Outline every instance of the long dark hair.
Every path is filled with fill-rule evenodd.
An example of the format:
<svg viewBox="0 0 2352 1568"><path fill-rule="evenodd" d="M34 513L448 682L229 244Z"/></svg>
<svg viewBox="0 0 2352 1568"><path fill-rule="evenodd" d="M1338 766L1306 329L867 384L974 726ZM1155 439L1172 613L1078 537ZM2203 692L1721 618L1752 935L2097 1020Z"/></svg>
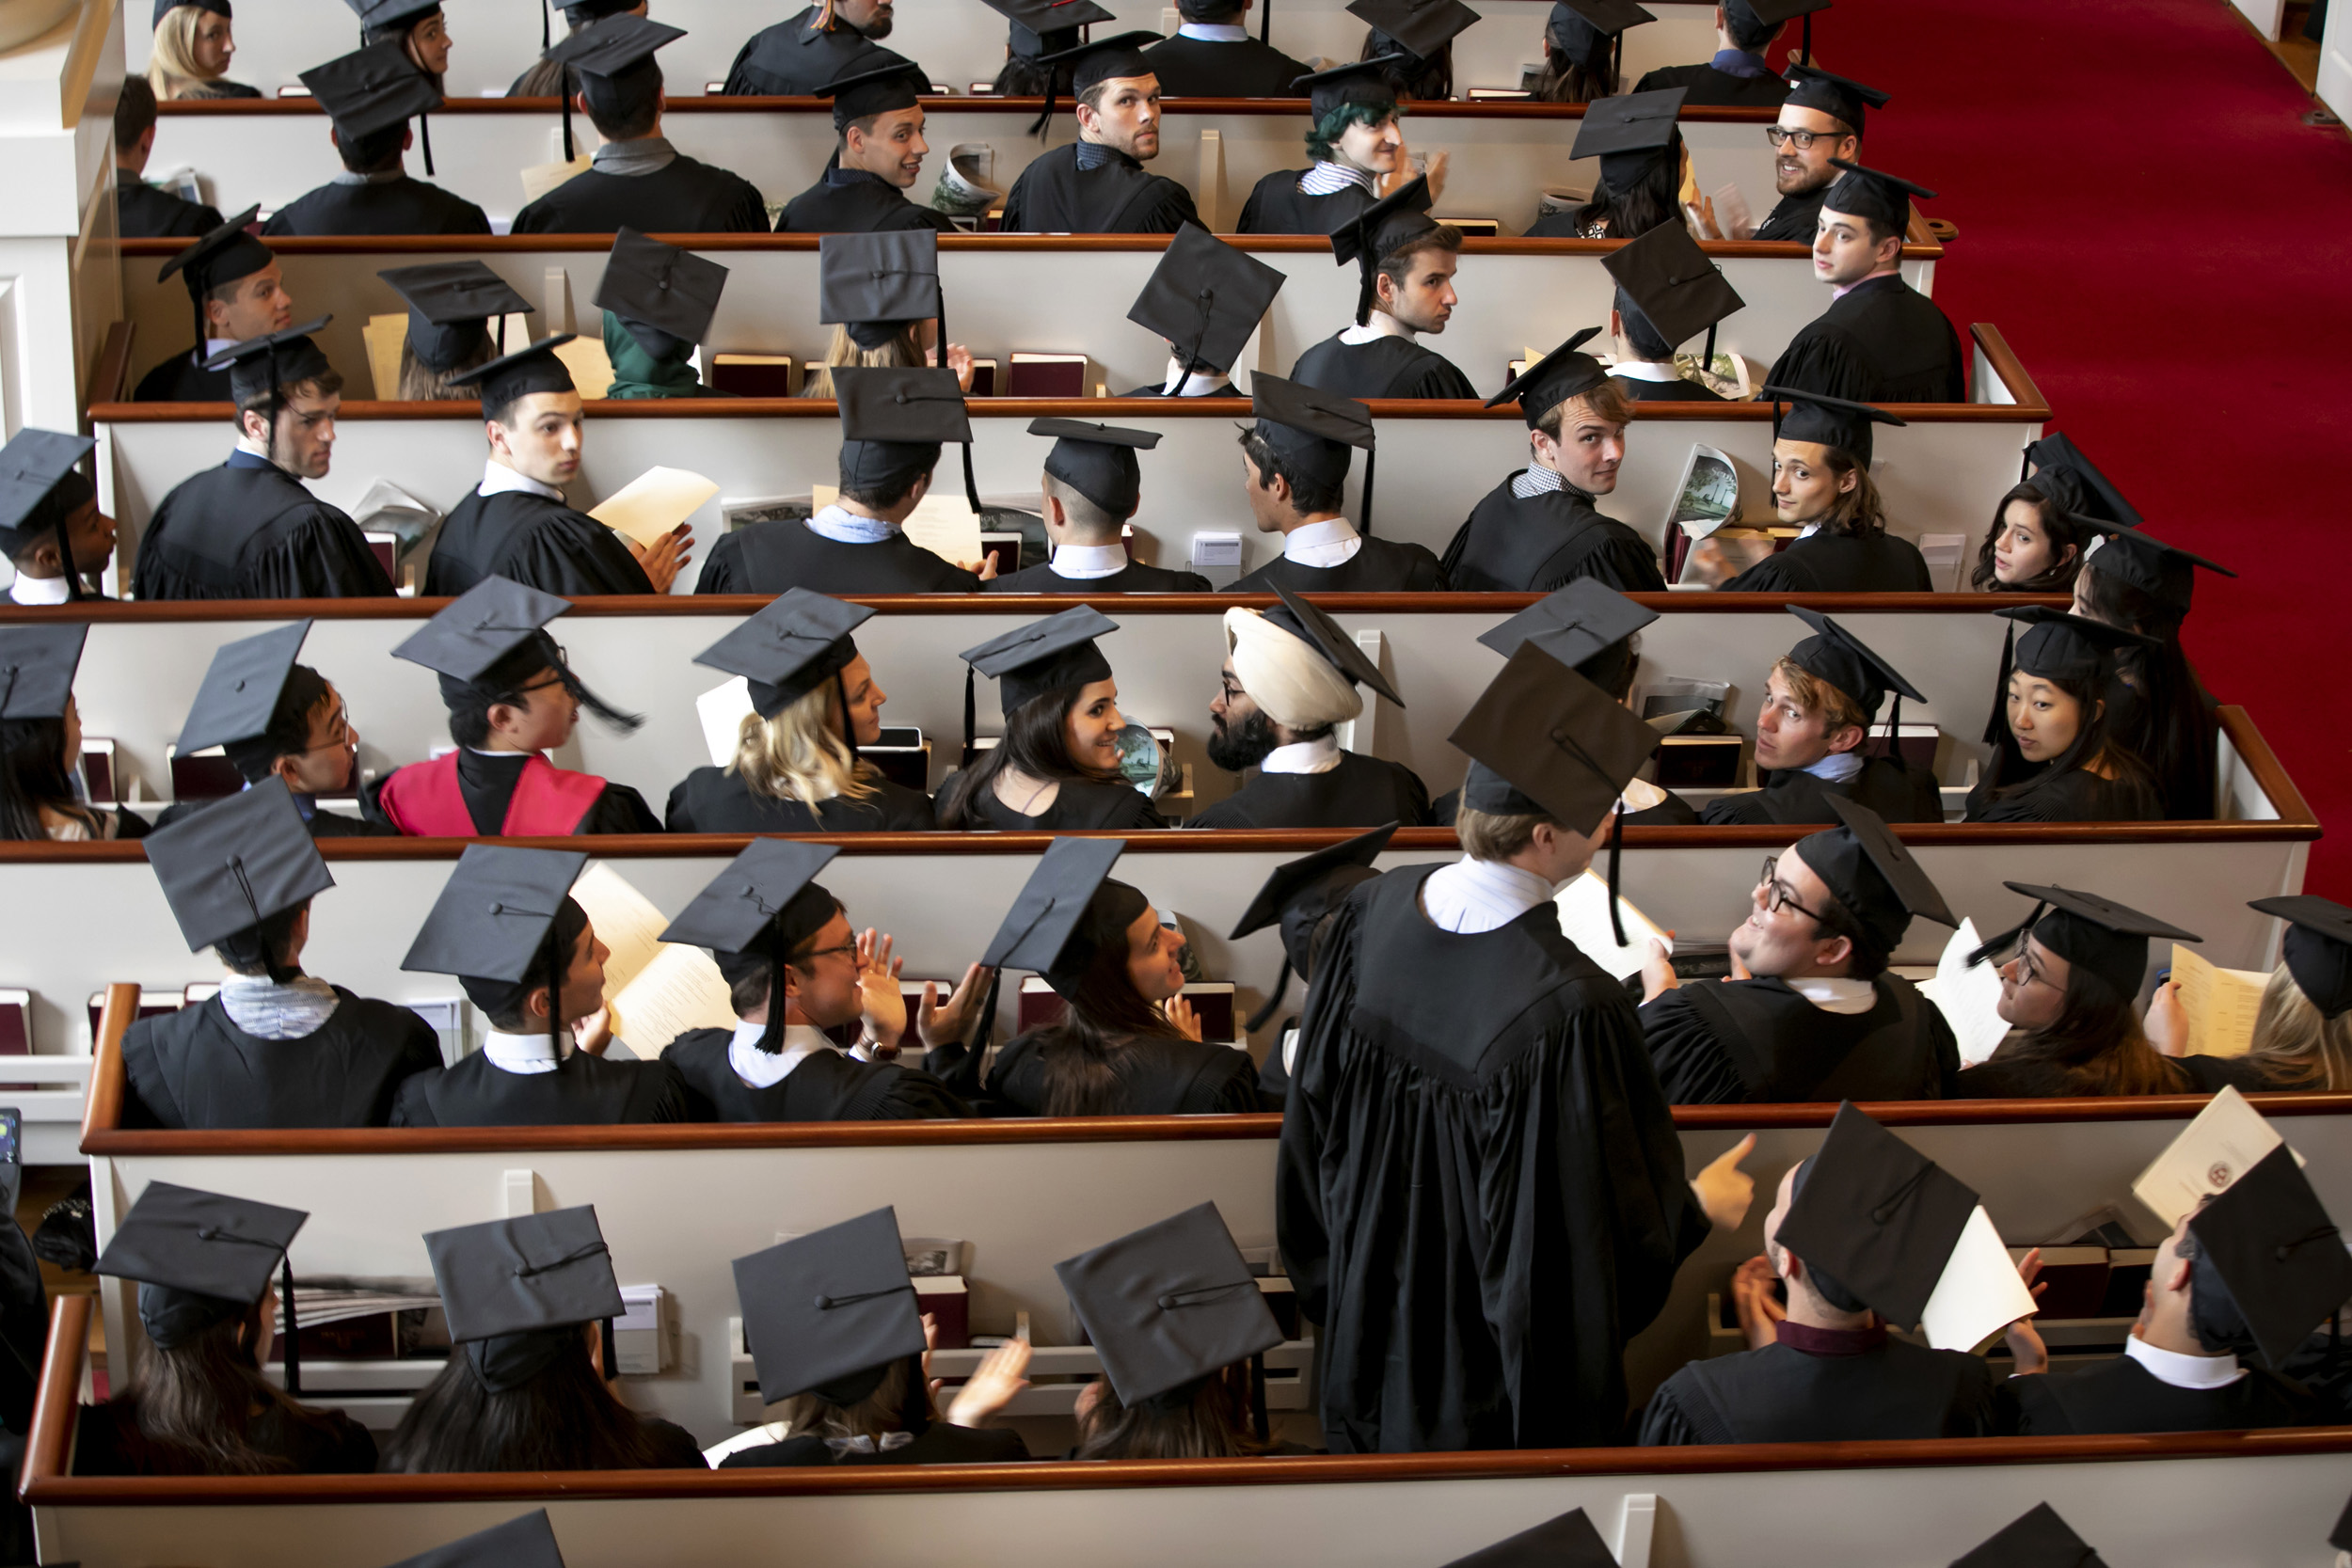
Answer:
<svg viewBox="0 0 2352 1568"><path fill-rule="evenodd" d="M2008 1067L2035 1066L2058 1075L2063 1094L2076 1096L2141 1095L2178 1092L2185 1086L2180 1072L2147 1040L2130 998L2087 964L2072 963L2062 1009L2055 1023L2005 1041L1990 1060Z"/></svg>
<svg viewBox="0 0 2352 1568"><path fill-rule="evenodd" d="M612 1394L597 1373L583 1340L568 1348L539 1373L516 1388L496 1393L485 1388L462 1348L413 1402L385 1449L382 1468L390 1473L454 1473L498 1471L634 1469L659 1467L663 1461L643 1421Z"/></svg>
<svg viewBox="0 0 2352 1568"><path fill-rule="evenodd" d="M83 819L94 836L100 830L100 816L78 803L72 781L72 763L64 756L66 731L63 718L0 720L0 837L17 840L41 840L49 836L40 811L43 807Z"/></svg>
<svg viewBox="0 0 2352 1568"><path fill-rule="evenodd" d="M959 830L984 829L991 825L976 807L997 776L1009 768L1035 779L1069 782L1116 783L1120 776L1114 770L1086 767L1071 755L1065 721L1080 701L1085 684L1050 687L1007 717L1005 736L974 765L961 769L949 783L939 815L941 827Z"/></svg>
<svg viewBox="0 0 2352 1568"><path fill-rule="evenodd" d="M1080 1424L1080 1439L1071 1457L1082 1460L1253 1457L1267 1452L1270 1446L1258 1440L1250 1428L1248 1364L1238 1363L1133 1406L1122 1404L1105 1379L1097 1402Z"/></svg>
<svg viewBox="0 0 2352 1568"><path fill-rule="evenodd" d="M2026 777L1993 790L1993 800L2006 800L2032 795L2070 772L2087 769L2093 761L2104 765L2108 776L2092 775L2101 786L2095 793L2099 820L2139 821L2159 818L2162 807L2147 765L2113 733L2105 703L2112 664L2103 658L2099 673L2088 681L2038 673L2011 671L2048 682L2078 704L2081 717L2074 738L2064 751Z"/></svg>
<svg viewBox="0 0 2352 1568"><path fill-rule="evenodd" d="M1137 991L1128 970L1128 927L1148 904L1136 891L1123 883L1105 881L1091 897L1073 941L1091 948L1091 958L1067 998L1061 1020L1037 1032L1044 1086L1041 1110L1047 1117L1113 1116L1133 1109L1113 1063L1114 1055L1140 1037L1185 1038L1156 1006Z"/></svg>
<svg viewBox="0 0 2352 1568"><path fill-rule="evenodd" d="M255 1428L267 1417L328 1434L335 1430L333 1420L293 1401L263 1377L257 1359L259 1311L215 1323L174 1348L167 1350L151 1342L124 1388L108 1402L119 1414L119 1441L123 1457L135 1474L247 1475L290 1473L296 1467L291 1459L254 1447Z"/></svg>
<svg viewBox="0 0 2352 1568"><path fill-rule="evenodd" d="M836 1438L879 1437L893 1432L907 1432L918 1435L937 1419L924 1375L919 1354L892 1363L874 1388L862 1399L847 1404L837 1403L813 1389L785 1401L783 1416L793 1437Z"/></svg>
<svg viewBox="0 0 2352 1568"><path fill-rule="evenodd" d="M1591 200L1576 213L1574 221L1580 230L1604 224L1607 237L1631 240L1665 224L1682 221L1679 203L1680 157L1670 153L1653 158L1636 182L1620 193L1605 178L1597 184Z"/></svg>
<svg viewBox="0 0 2352 1568"><path fill-rule="evenodd" d="M1542 71L1533 89L1534 100L1540 102L1573 103L1588 103L1607 95L1606 69L1600 71L1592 71L1582 62L1562 53L1547 39Z"/></svg>
<svg viewBox="0 0 2352 1568"><path fill-rule="evenodd" d="M2083 565L2086 538L2065 520L2061 510L2030 480L2011 487L1997 502L1972 572L1971 584L1978 592L2035 593L2069 593ZM1994 558L1996 542L2006 527L2006 512L2011 503L2023 501L2036 508L2038 524L2056 550L2072 546L2074 552L2058 563L2024 581L2012 584L2000 584L1995 576Z"/></svg>
<svg viewBox="0 0 2352 1568"><path fill-rule="evenodd" d="M2197 772L2210 783L2217 765L2209 749L2209 725L2201 695L2201 684L2180 643L2179 635L2186 612L2085 562L2081 573L2083 595L2095 619L2159 640L2158 649L2129 649L2117 656L2117 669L2140 693L2142 717L2134 734L2121 737L2143 757L2156 778L2170 781ZM2201 806L2210 815L2212 801L2165 801L2172 815L2184 815L2184 807Z"/></svg>

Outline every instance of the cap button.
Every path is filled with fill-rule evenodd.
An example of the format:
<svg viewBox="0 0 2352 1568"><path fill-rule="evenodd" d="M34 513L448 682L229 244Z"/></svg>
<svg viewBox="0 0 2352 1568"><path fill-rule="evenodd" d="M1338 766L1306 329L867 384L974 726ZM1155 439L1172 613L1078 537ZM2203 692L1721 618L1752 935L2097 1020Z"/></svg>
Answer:
<svg viewBox="0 0 2352 1568"><path fill-rule="evenodd" d="M502 902L493 901L487 905L487 912L493 915L502 914L504 911Z"/></svg>
<svg viewBox="0 0 2352 1568"><path fill-rule="evenodd" d="M898 404L903 405L907 401L906 395L902 392L894 394L894 403Z"/></svg>
<svg viewBox="0 0 2352 1568"><path fill-rule="evenodd" d="M668 292L672 286L666 277L658 281L658 288L662 292Z"/></svg>
<svg viewBox="0 0 2352 1568"><path fill-rule="evenodd" d="M238 679L235 684L233 689L241 692L246 689L246 683L245 679Z"/></svg>

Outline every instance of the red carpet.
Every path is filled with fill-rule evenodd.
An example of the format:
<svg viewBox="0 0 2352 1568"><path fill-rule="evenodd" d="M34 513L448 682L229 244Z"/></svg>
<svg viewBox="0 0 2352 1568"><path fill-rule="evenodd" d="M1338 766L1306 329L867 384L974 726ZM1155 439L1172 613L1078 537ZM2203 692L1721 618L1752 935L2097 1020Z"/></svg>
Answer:
<svg viewBox="0 0 2352 1568"><path fill-rule="evenodd" d="M1892 92L1889 107L1873 115L1863 160L1943 193L1922 209L1960 229L1936 278L1935 294L1956 324L1997 324L2056 411L2052 425L2075 438L2145 514L2151 532L2235 568L2236 581L2202 574L2184 641L2216 696L2247 708L2331 834L2313 847L2309 890L2352 902L2352 720L2343 549L2352 468L2346 379L2352 372L2352 137L2298 123L2315 103L2222 0L1840 0L1814 22L1823 66Z"/></svg>

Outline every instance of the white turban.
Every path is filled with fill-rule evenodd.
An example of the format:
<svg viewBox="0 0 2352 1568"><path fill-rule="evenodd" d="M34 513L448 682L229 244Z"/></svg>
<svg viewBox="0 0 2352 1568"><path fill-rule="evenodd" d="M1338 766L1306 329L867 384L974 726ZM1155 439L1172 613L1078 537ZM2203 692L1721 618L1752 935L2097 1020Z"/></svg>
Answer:
<svg viewBox="0 0 2352 1568"><path fill-rule="evenodd" d="M1364 702L1354 685L1311 643L1266 620L1260 611L1236 607L1225 611L1224 626L1229 651L1241 687L1270 720L1292 730L1316 730L1353 719L1361 713Z"/></svg>

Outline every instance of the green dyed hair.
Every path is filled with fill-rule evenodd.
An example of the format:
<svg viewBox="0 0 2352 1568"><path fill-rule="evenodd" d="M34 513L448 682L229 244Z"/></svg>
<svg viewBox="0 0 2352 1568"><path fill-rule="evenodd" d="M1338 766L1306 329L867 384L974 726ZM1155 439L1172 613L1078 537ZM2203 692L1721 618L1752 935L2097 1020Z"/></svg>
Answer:
<svg viewBox="0 0 2352 1568"><path fill-rule="evenodd" d="M1401 119L1405 109L1391 102L1375 103L1344 102L1327 113L1308 135L1306 145L1310 157L1316 161L1333 161L1338 141L1354 125L1377 125L1391 119Z"/></svg>

